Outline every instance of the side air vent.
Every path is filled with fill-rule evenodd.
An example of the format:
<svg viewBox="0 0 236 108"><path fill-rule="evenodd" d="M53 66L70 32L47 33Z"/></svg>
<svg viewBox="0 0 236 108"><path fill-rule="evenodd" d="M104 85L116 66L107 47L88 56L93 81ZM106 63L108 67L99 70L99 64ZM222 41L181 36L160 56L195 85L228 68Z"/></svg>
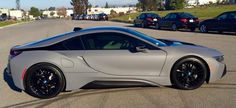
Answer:
<svg viewBox="0 0 236 108"><path fill-rule="evenodd" d="M76 31L74 32L79 31L83 28L78 27L74 27L73 31Z"/></svg>

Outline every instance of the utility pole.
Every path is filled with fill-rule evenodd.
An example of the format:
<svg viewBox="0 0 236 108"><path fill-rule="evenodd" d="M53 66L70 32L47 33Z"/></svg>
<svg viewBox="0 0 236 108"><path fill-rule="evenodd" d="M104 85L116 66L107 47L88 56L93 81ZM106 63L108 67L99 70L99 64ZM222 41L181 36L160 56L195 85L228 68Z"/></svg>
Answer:
<svg viewBox="0 0 236 108"><path fill-rule="evenodd" d="M20 0L16 0L16 9L19 10L20 10Z"/></svg>

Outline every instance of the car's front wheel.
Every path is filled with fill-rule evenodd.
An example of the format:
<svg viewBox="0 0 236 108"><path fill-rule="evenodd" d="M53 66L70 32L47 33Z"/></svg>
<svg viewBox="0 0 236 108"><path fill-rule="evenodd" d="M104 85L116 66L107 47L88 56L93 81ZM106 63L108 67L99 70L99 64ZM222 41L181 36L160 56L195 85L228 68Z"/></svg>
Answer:
<svg viewBox="0 0 236 108"><path fill-rule="evenodd" d="M200 59L193 57L189 57L191 58L186 58L181 60L176 63L172 69L171 74L171 79L172 85L180 89L190 90L198 88L204 83L207 77L207 70L208 72L206 65Z"/></svg>
<svg viewBox="0 0 236 108"><path fill-rule="evenodd" d="M60 69L55 66L51 64L45 63L40 63L42 64L38 64L30 68L27 72L25 80L25 89L28 94L35 97L45 99L51 98L56 96L64 89L65 83L65 79L60 70Z"/></svg>
<svg viewBox="0 0 236 108"><path fill-rule="evenodd" d="M200 32L205 33L207 33L208 32L207 27L206 25L202 24L199 29L200 29Z"/></svg>

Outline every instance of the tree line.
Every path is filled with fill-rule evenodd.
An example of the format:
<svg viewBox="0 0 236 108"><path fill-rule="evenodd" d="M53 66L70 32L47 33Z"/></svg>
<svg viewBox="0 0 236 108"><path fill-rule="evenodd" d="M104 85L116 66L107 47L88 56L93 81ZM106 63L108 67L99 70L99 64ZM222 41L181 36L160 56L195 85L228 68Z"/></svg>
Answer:
<svg viewBox="0 0 236 108"><path fill-rule="evenodd" d="M163 10L171 10L180 9L184 8L186 4L186 0L138 0L138 3L136 5L137 8L142 11L148 11Z"/></svg>

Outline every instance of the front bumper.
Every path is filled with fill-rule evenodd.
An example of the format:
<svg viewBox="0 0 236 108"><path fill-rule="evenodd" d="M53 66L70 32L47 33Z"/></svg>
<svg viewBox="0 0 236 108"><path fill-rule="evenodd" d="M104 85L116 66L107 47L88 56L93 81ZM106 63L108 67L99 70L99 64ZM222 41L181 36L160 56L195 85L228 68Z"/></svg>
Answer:
<svg viewBox="0 0 236 108"><path fill-rule="evenodd" d="M227 72L227 69L226 64L223 72L221 76L222 79L226 74Z"/></svg>

